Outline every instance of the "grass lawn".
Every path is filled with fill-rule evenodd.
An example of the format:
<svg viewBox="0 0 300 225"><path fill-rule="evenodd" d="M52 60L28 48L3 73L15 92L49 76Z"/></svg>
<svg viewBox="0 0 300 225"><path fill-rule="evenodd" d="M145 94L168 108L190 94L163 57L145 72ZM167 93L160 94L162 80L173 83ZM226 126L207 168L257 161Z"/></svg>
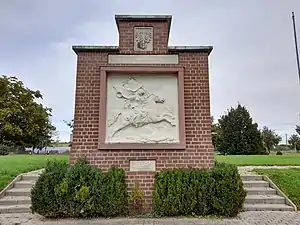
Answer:
<svg viewBox="0 0 300 225"><path fill-rule="evenodd" d="M0 156L0 191L9 184L9 182L15 178L15 177L21 173L29 172L35 170L43 168L46 164L48 160L63 160L67 161L68 159L68 155L8 155L6 156Z"/></svg>
<svg viewBox="0 0 300 225"><path fill-rule="evenodd" d="M297 207L298 211L300 208L300 169L292 168L294 169L258 169L254 170L256 173L266 175L287 195L293 202Z"/></svg>
<svg viewBox="0 0 300 225"><path fill-rule="evenodd" d="M252 165L270 165L268 166L275 165L299 165L300 167L300 154L298 153L290 154L284 153L284 155L226 155L228 156L215 155L215 159L220 162L224 162L241 166Z"/></svg>
<svg viewBox="0 0 300 225"><path fill-rule="evenodd" d="M39 169L44 167L48 160L68 160L68 155L10 155L6 156L0 156L0 191L13 179L19 174ZM242 165L300 165L300 154L291 154L283 153L285 154L280 156L274 155L231 155L225 156L215 155L216 160L220 162L224 162L233 164L241 166Z"/></svg>

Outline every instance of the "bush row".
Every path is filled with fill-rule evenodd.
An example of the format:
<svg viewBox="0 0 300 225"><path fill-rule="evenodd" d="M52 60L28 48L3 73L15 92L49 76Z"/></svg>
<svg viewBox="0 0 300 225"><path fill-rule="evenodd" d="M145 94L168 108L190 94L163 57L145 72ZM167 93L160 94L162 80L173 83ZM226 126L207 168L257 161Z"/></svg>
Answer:
<svg viewBox="0 0 300 225"><path fill-rule="evenodd" d="M41 175L31 192L32 198L32 212L35 212L46 217L97 217L101 216L108 217L121 215L125 215L127 211L127 191L125 181L125 173L122 169L112 168L105 174L96 168L87 164L87 162L83 160L79 160L74 166L70 166L62 162L52 162L47 165L45 170Z"/></svg>
<svg viewBox="0 0 300 225"><path fill-rule="evenodd" d="M24 154L24 153L26 154L25 148L18 146L4 144L0 144L0 155L8 155L12 153L13 154Z"/></svg>
<svg viewBox="0 0 300 225"><path fill-rule="evenodd" d="M0 155L7 155L11 152L11 148L10 147L6 145L0 144Z"/></svg>
<svg viewBox="0 0 300 225"><path fill-rule="evenodd" d="M95 167L89 165L86 161L80 160L73 167L62 162L55 162L49 163L32 190L32 211L37 213L46 217L97 217L102 216L107 217L120 216L128 213L128 201L127 190L125 182L125 173L122 169L112 168L106 173L103 173ZM153 209L156 215L161 216L198 215L200 216L207 215L235 216L242 208L245 197L245 193L242 182L237 169L234 165L218 164L211 170L203 169L169 169L156 174L153 195Z"/></svg>
<svg viewBox="0 0 300 225"><path fill-rule="evenodd" d="M243 188L243 184L237 169L236 166L222 163L221 164L217 163L215 167L211 170L199 169L174 169L164 171L156 175L154 187L153 200L153 208L156 214L160 216L198 215L200 216L209 215L227 216L231 217L237 215L240 210L242 209L246 194Z"/></svg>

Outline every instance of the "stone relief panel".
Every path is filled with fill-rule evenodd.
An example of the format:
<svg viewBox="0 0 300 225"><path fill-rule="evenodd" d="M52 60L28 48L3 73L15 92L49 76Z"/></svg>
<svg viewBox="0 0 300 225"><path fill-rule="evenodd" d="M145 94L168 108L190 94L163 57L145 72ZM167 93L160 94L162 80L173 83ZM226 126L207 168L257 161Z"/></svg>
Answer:
<svg viewBox="0 0 300 225"><path fill-rule="evenodd" d="M134 51L153 51L153 27L134 27Z"/></svg>
<svg viewBox="0 0 300 225"><path fill-rule="evenodd" d="M178 91L177 76L173 75L135 75L131 76L119 75L112 75L107 77L107 107L106 130L106 143L179 143L179 124L178 101Z"/></svg>

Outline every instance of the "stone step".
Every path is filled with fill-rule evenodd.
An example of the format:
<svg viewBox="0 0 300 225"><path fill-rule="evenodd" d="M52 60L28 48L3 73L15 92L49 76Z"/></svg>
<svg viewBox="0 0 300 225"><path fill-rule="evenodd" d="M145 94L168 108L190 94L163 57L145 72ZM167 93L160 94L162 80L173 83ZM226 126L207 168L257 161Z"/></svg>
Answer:
<svg viewBox="0 0 300 225"><path fill-rule="evenodd" d="M28 180L19 180L21 181L16 181L18 182L14 183L14 187L17 188L32 188L34 186L35 182L36 181Z"/></svg>
<svg viewBox="0 0 300 225"><path fill-rule="evenodd" d="M243 181L244 186L245 188L250 187L250 188L253 187L253 188L256 187L269 187L269 182L261 180L262 181Z"/></svg>
<svg viewBox="0 0 300 225"><path fill-rule="evenodd" d="M256 181L263 180L263 176L261 175L250 175L246 174L248 175L241 175L242 180L245 181Z"/></svg>
<svg viewBox="0 0 300 225"><path fill-rule="evenodd" d="M30 213L31 211L30 207L32 206L29 204L25 204L27 205L12 205L6 206L0 205L0 214L11 213Z"/></svg>
<svg viewBox="0 0 300 225"><path fill-rule="evenodd" d="M31 194L31 188L14 188L7 190L5 194L5 195L10 196L30 196Z"/></svg>
<svg viewBox="0 0 300 225"><path fill-rule="evenodd" d="M247 195L274 195L276 194L276 190L272 188L268 187L244 187L245 191L246 189Z"/></svg>
<svg viewBox="0 0 300 225"><path fill-rule="evenodd" d="M247 195L245 199L245 204L285 204L285 198L281 196L277 195Z"/></svg>
<svg viewBox="0 0 300 225"><path fill-rule="evenodd" d="M34 181L38 180L39 176L37 175L22 175L22 180L24 180L28 181L29 180Z"/></svg>
<svg viewBox="0 0 300 225"><path fill-rule="evenodd" d="M290 205L280 204L244 204L244 206L243 210L246 211L294 211L293 207L289 206Z"/></svg>
<svg viewBox="0 0 300 225"><path fill-rule="evenodd" d="M0 199L0 206L3 205L24 205L31 204L31 200L29 196L4 196L4 197Z"/></svg>

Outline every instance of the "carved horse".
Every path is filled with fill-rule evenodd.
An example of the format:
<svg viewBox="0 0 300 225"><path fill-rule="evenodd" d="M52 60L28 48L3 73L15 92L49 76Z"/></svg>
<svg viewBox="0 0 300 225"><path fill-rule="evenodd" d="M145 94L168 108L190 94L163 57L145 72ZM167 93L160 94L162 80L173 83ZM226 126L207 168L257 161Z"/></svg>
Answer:
<svg viewBox="0 0 300 225"><path fill-rule="evenodd" d="M139 128L149 124L157 124L162 122L166 122L172 126L176 126L175 118L171 110L164 105L165 101L164 99L147 91L143 86L139 85L139 83L132 78L130 78L130 82L134 81L136 88L129 88L127 84L117 87L115 87L117 99L118 98L124 99L124 111L116 113L108 122L108 126L112 131L110 135L110 139L118 133L130 127Z"/></svg>

